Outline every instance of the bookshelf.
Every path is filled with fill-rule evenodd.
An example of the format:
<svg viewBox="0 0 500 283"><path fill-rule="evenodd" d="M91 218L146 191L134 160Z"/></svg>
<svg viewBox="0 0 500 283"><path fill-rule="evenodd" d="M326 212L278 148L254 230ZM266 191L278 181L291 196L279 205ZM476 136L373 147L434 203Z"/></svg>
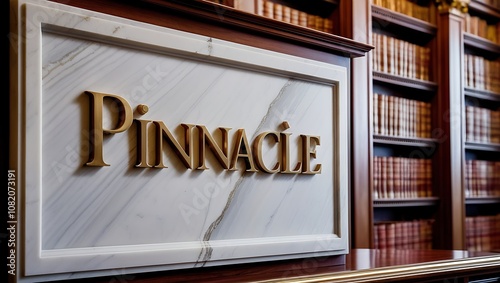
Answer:
<svg viewBox="0 0 500 283"><path fill-rule="evenodd" d="M465 15L462 28L464 49L463 60L463 103L465 128L462 136L464 161L463 168L464 218L465 249L472 251L485 251L498 250L500 246L500 121L500 5L497 1L473 1L469 5L469 13Z"/></svg>
<svg viewBox="0 0 500 283"><path fill-rule="evenodd" d="M379 235L387 235L394 225L409 225L421 221L427 223L430 230L425 237L431 237L430 244L413 246L422 249L461 249L473 251L495 250L500 230L497 216L500 212L499 164L500 158L500 65L499 34L500 10L497 2L472 0L468 6L466 1L418 1L431 17L418 19L401 1L375 0L369 3L369 42L376 47L371 53L369 98L370 102L369 156L370 182L365 187L353 186L354 206L368 208L353 214L354 234L364 233L370 235L365 242L358 237L353 238L354 248L401 247L389 236L389 243ZM487 19L481 23L481 33L477 27L481 17ZM431 168L431 176L426 176L424 168ZM472 228L483 232L472 233ZM483 223L484 227L477 227L478 223Z"/></svg>
<svg viewBox="0 0 500 283"><path fill-rule="evenodd" d="M433 230L441 201L436 192L437 188L433 168L440 164L433 158L440 141L433 134L437 109L435 98L439 86L434 69L436 58L436 36L438 29L436 25L436 8L431 1L417 4L413 1L384 1L374 0L371 4L371 44L376 47L372 53L371 72L372 91L371 96L371 158L372 178L369 192L371 201L369 203L371 219L368 230L372 236L366 244L374 248L429 249L435 246L433 242Z"/></svg>

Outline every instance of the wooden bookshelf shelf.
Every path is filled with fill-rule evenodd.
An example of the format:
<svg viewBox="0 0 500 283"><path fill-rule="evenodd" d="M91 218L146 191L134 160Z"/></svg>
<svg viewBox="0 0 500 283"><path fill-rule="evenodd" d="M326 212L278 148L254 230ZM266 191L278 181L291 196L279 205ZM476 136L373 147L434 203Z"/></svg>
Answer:
<svg viewBox="0 0 500 283"><path fill-rule="evenodd" d="M484 38L465 32L464 33L464 41L465 47L471 47L477 49L481 51L485 51L492 54L500 54L500 45L496 44L496 43Z"/></svg>
<svg viewBox="0 0 500 283"><path fill-rule="evenodd" d="M434 206L438 204L439 198L437 197L426 197L424 198L416 198L394 199L374 199L373 204L374 208L397 207L406 207L429 206Z"/></svg>
<svg viewBox="0 0 500 283"><path fill-rule="evenodd" d="M500 152L500 144L481 143L471 142L465 142L465 144L464 148L467 150L485 151L496 152Z"/></svg>
<svg viewBox="0 0 500 283"><path fill-rule="evenodd" d="M488 4L482 0L471 0L468 7L471 10L485 14L495 17L500 18L500 9L499 9Z"/></svg>
<svg viewBox="0 0 500 283"><path fill-rule="evenodd" d="M374 143L383 144L388 144L404 146L417 147L435 147L439 140L435 139L425 138L403 137L392 136L382 135L373 135L373 141Z"/></svg>
<svg viewBox="0 0 500 283"><path fill-rule="evenodd" d="M500 196L489 196L485 197L469 197L465 199L465 203L468 204L493 204L500 203Z"/></svg>
<svg viewBox="0 0 500 283"><path fill-rule="evenodd" d="M482 100L500 102L500 93L496 93L484 90L479 90L471 88L465 88L464 91L465 96L472 98L480 99Z"/></svg>
<svg viewBox="0 0 500 283"><path fill-rule="evenodd" d="M421 80L402 77L381 72L373 71L373 79L375 82L379 82L391 84L396 86L400 86L410 88L422 90L424 91L433 92L437 90L437 84L433 82Z"/></svg>
<svg viewBox="0 0 500 283"><path fill-rule="evenodd" d="M434 25L425 21L393 11L389 9L375 5L372 5L372 15L373 19L377 21L381 25L387 26L389 25L393 25L419 32L430 36L435 35L437 31L437 27Z"/></svg>

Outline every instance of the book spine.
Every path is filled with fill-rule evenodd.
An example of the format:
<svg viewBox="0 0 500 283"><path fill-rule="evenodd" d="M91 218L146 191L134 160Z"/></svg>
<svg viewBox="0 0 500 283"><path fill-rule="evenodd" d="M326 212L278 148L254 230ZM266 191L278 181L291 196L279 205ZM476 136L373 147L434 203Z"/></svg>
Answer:
<svg viewBox="0 0 500 283"><path fill-rule="evenodd" d="M395 43L396 39L393 37L388 37L388 58L389 56L388 62L389 64L388 69L388 73L395 75L396 75L396 56Z"/></svg>
<svg viewBox="0 0 500 283"><path fill-rule="evenodd" d="M487 168L488 166L487 161L483 160L479 160L478 162L479 166L479 196L486 196L487 194L487 187L488 177L487 172L488 172Z"/></svg>
<svg viewBox="0 0 500 283"><path fill-rule="evenodd" d="M393 174L394 168L394 157L390 156L388 156L386 161L387 163L386 162L387 169L386 167L387 173L387 180L386 178L387 184L387 193L386 197L390 199L394 199L394 172Z"/></svg>
<svg viewBox="0 0 500 283"><path fill-rule="evenodd" d="M491 114L492 114L491 121L491 142L493 143L500 144L500 111L492 111Z"/></svg>
<svg viewBox="0 0 500 283"><path fill-rule="evenodd" d="M468 142L474 141L474 122L475 124L474 117L474 110L472 106L467 106L465 107L466 111L466 141L470 141Z"/></svg>
<svg viewBox="0 0 500 283"><path fill-rule="evenodd" d="M384 224L376 224L376 228L378 236L378 243L376 246L380 249L386 249L387 247L387 236L386 225Z"/></svg>
<svg viewBox="0 0 500 283"><path fill-rule="evenodd" d="M263 12L264 16L270 18L274 18L274 3L270 1L265 0L264 3L264 7Z"/></svg>
<svg viewBox="0 0 500 283"><path fill-rule="evenodd" d="M300 14L298 10L294 9L291 9L291 23L295 25L300 25L299 18L299 14Z"/></svg>
<svg viewBox="0 0 500 283"><path fill-rule="evenodd" d="M378 54L377 49L379 48L378 43L378 37L377 33L373 32L372 34L371 43L374 47L376 49L371 53L372 63L372 70L375 71L379 71L378 60Z"/></svg>
<svg viewBox="0 0 500 283"><path fill-rule="evenodd" d="M488 135L489 124L488 121L489 113L488 109L483 108L479 108L476 110L478 110L480 114L480 130L479 128L480 134L480 141L484 143L485 143L489 142Z"/></svg>
<svg viewBox="0 0 500 283"><path fill-rule="evenodd" d="M379 195L379 197L384 199L388 198L388 194L387 181L388 178L387 173L387 158L385 157L381 157L381 191Z"/></svg>
<svg viewBox="0 0 500 283"><path fill-rule="evenodd" d="M430 48L426 47L423 48L424 52L424 56L423 75L423 79L429 81L430 79L430 68L431 56L431 52Z"/></svg>
<svg viewBox="0 0 500 283"><path fill-rule="evenodd" d="M403 135L404 137L408 137L409 136L409 132L410 116L409 99L404 99L403 104L403 112L404 120Z"/></svg>
<svg viewBox="0 0 500 283"><path fill-rule="evenodd" d="M289 7L285 5L283 5L282 8L282 20L287 23L292 23L292 9Z"/></svg>
<svg viewBox="0 0 500 283"><path fill-rule="evenodd" d="M424 125L426 126L425 135L426 138L431 138L432 134L432 120L431 105L430 103L426 103L424 104L425 108L425 121Z"/></svg>
<svg viewBox="0 0 500 283"><path fill-rule="evenodd" d="M373 133L376 134L380 134L379 127L379 103L378 105L379 99L379 94L375 93L373 95Z"/></svg>
<svg viewBox="0 0 500 283"><path fill-rule="evenodd" d="M325 32L329 33L333 33L334 31L334 23L332 19L328 18L326 18L324 23L325 27Z"/></svg>
<svg viewBox="0 0 500 283"><path fill-rule="evenodd" d="M417 69L419 64L419 60L417 60L417 56L416 45L412 44L408 44L410 52L409 57L410 61L409 63L410 69L410 73L409 77L411 78L415 78L417 77L416 72Z"/></svg>
<svg viewBox="0 0 500 283"><path fill-rule="evenodd" d="M393 115L393 127L394 135L396 136L400 136L401 134L399 130L400 116L401 115L400 102L401 98L400 98L396 96L393 98L393 102L395 111Z"/></svg>
<svg viewBox="0 0 500 283"><path fill-rule="evenodd" d="M425 160L423 159L415 159L415 161L416 187L417 197L427 197L426 192L425 173L426 175L425 168Z"/></svg>
<svg viewBox="0 0 500 283"><path fill-rule="evenodd" d="M387 124L387 134L393 136L394 134L394 127L393 129L394 121L394 111L395 113L394 97L392 96L387 96L388 113Z"/></svg>
<svg viewBox="0 0 500 283"><path fill-rule="evenodd" d="M494 168L494 163L488 161L487 164L487 176L486 195L489 196L494 196L494 173L495 175Z"/></svg>
<svg viewBox="0 0 500 283"><path fill-rule="evenodd" d="M374 166L373 179L373 198L375 199L379 199L380 197L379 193L380 187L380 179L381 173L380 157L376 156L374 156L373 159Z"/></svg>
<svg viewBox="0 0 500 283"><path fill-rule="evenodd" d="M384 53L384 40L383 38L384 36L380 34L377 34L377 43L376 52L378 60L378 71L383 72L387 71L386 70L384 67L385 62Z"/></svg>
<svg viewBox="0 0 500 283"><path fill-rule="evenodd" d="M468 82L467 84L469 86L467 87L474 88L474 56L468 54L468 55L465 56L468 58L467 64Z"/></svg>
<svg viewBox="0 0 500 283"><path fill-rule="evenodd" d="M283 21L283 5L278 3L274 3L273 10L273 19L280 21Z"/></svg>
<svg viewBox="0 0 500 283"><path fill-rule="evenodd" d="M472 173L471 160L466 160L465 165L466 169L465 170L465 197L470 197L471 195L471 181Z"/></svg>
<svg viewBox="0 0 500 283"><path fill-rule="evenodd" d="M416 173L417 171L416 162L414 162L418 160L412 158L408 159L408 161L410 164L410 170L409 174L410 174L409 178L410 190L410 194L412 198L417 198L418 196L418 192L416 188L417 179L418 177Z"/></svg>
<svg viewBox="0 0 500 283"><path fill-rule="evenodd" d="M393 158L394 182L394 198L398 199L402 198L401 191L401 167L400 162L401 164L401 158L399 157L395 157Z"/></svg>
<svg viewBox="0 0 500 283"><path fill-rule="evenodd" d="M433 192L432 171L433 173L432 164L432 159L425 159L425 170L426 190L426 195L429 197L433 196Z"/></svg>
<svg viewBox="0 0 500 283"><path fill-rule="evenodd" d="M390 73L390 71L388 61L389 57L388 50L388 37L384 35L381 35L382 41L382 49L381 47L382 54L381 59L382 57L382 65L383 63L382 70L383 72Z"/></svg>
<svg viewBox="0 0 500 283"><path fill-rule="evenodd" d="M411 137L417 137L417 132L418 122L417 117L418 113L417 110L418 104L416 100L410 100L411 116L411 123L410 127Z"/></svg>
<svg viewBox="0 0 500 283"><path fill-rule="evenodd" d="M388 111L387 106L387 96L385 95L379 95L380 101L379 99L380 111L380 132L382 135L386 135L388 134L387 129L387 121L388 117L387 112Z"/></svg>
<svg viewBox="0 0 500 283"><path fill-rule="evenodd" d="M396 245L395 241L396 239L395 228L395 224L393 223L389 223L385 225L387 230L386 234L387 240L387 244L386 248L390 249L394 249Z"/></svg>
<svg viewBox="0 0 500 283"><path fill-rule="evenodd" d="M472 228L471 230L472 222L472 218L470 217L466 217L465 222L465 232L466 246L467 250L472 251L473 241Z"/></svg>
<svg viewBox="0 0 500 283"><path fill-rule="evenodd" d="M468 54L464 54L464 83L465 87L469 87L469 71L468 73L469 58Z"/></svg>
<svg viewBox="0 0 500 283"><path fill-rule="evenodd" d="M316 19L315 15L310 14L306 14L307 20L307 27L312 29L316 29Z"/></svg>
<svg viewBox="0 0 500 283"><path fill-rule="evenodd" d="M265 11L265 0L255 0L255 13L260 16L265 16L264 9Z"/></svg>
<svg viewBox="0 0 500 283"><path fill-rule="evenodd" d="M411 169L409 163L409 159L407 158L405 158L403 164L403 183L402 181L403 187L403 194L404 198L411 198L410 185L410 171Z"/></svg>
<svg viewBox="0 0 500 283"><path fill-rule="evenodd" d="M401 222L396 222L394 223L395 235L395 249L401 249L401 244L403 240L403 236L404 238Z"/></svg>
<svg viewBox="0 0 500 283"><path fill-rule="evenodd" d="M474 136L474 141L481 141L481 131L482 125L481 112L480 108L474 107L473 106L474 118L474 133L473 138Z"/></svg>
<svg viewBox="0 0 500 283"><path fill-rule="evenodd" d="M300 11L299 14L299 26L306 27L308 26L308 18L307 13L306 13L302 11Z"/></svg>

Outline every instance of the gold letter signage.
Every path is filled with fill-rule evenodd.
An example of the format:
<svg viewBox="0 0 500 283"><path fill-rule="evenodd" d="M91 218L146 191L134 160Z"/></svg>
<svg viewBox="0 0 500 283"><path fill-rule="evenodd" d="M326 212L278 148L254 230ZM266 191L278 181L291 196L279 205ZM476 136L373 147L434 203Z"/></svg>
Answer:
<svg viewBox="0 0 500 283"><path fill-rule="evenodd" d="M132 109L127 101L123 98L119 96L94 92L85 92L90 95L90 151L89 162L85 165L92 166L110 166L103 161L103 133L112 134L122 132L128 129L132 123ZM102 121L103 121L103 112L104 98L108 97L118 103L118 126L114 129L104 129Z"/></svg>
<svg viewBox="0 0 500 283"><path fill-rule="evenodd" d="M231 129L223 127L218 128L221 134L221 141L217 142L204 125L180 124L184 131L184 141L182 145L162 121L133 119L133 113L132 108L126 99L117 95L86 91L90 99L90 152L87 166L111 166L104 161L104 153L103 146L104 134L113 134L127 131L135 121L137 128L137 158L136 167L147 168L167 168L163 159L163 144L165 140L170 147L187 169L207 170L206 161L207 146L220 165L225 170L237 170L237 165L240 160L245 164L245 172L263 172L271 174L277 173L292 174L321 174L322 164L311 165L311 160L316 158L316 146L320 146L320 137L302 134L298 137L300 160L295 165L291 164L290 151L291 133L275 132L268 131L258 134L252 142L249 141L244 129L237 129L233 137L233 145L229 150L229 133ZM105 129L103 125L103 117L104 99L110 99L117 105L116 118L117 122L115 128ZM155 163L148 162L148 124L153 124L155 131ZM263 144L267 138L276 149L276 161L271 164L265 164L263 153ZM148 106L142 104L136 107L141 115L147 113ZM195 134L197 134L198 142L197 150L194 145ZM288 126L286 122L282 123Z"/></svg>

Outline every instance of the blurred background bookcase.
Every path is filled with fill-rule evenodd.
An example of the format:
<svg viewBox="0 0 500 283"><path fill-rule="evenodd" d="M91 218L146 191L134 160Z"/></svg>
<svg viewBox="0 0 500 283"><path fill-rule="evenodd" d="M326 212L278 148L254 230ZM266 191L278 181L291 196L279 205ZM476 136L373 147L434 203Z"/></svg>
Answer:
<svg viewBox="0 0 500 283"><path fill-rule="evenodd" d="M369 165L361 169L370 173L370 182L361 187L353 181L353 208L352 212L353 246L361 248L436 249L457 249L475 251L499 250L500 236L500 143L499 49L500 33L499 1L410 1L375 0L366 2L369 21L365 40L376 48L369 55L368 93L369 115L366 122L371 126L367 130ZM353 139L363 139L364 132L353 132ZM362 164L362 157L354 157L354 164Z"/></svg>
<svg viewBox="0 0 500 283"><path fill-rule="evenodd" d="M469 5L469 13L465 15L462 31L463 35L464 54L463 61L463 101L465 128L462 138L463 142L464 164L463 163L465 215L465 247L471 251L481 251L500 250L500 59L500 1L472 1Z"/></svg>

